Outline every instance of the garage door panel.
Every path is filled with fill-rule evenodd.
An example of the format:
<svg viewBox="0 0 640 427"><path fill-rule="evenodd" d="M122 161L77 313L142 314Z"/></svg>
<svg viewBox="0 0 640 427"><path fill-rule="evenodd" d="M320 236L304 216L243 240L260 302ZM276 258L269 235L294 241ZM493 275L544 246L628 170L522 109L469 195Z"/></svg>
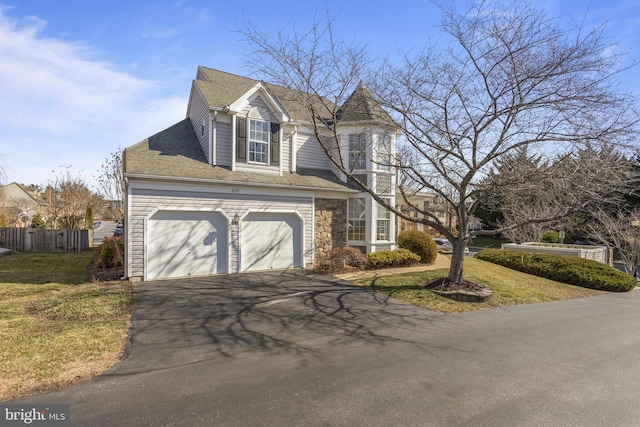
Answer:
<svg viewBox="0 0 640 427"><path fill-rule="evenodd" d="M301 241L302 235L301 231L302 225L297 215L288 213L251 213L243 220L241 232L241 263L243 271L290 268L302 266Z"/></svg>
<svg viewBox="0 0 640 427"><path fill-rule="evenodd" d="M227 255L227 220L219 213L200 212L159 211L148 221L148 270L147 279L208 275L219 273L226 273Z"/></svg>

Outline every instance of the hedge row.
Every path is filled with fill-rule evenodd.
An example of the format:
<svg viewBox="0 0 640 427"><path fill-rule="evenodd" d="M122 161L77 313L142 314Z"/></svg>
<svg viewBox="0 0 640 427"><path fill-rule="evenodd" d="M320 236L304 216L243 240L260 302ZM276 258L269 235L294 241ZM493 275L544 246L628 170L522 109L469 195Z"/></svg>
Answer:
<svg viewBox="0 0 640 427"><path fill-rule="evenodd" d="M393 267L398 267L409 266L420 262L420 256L413 253L406 249L396 249L394 250L380 250L366 255L370 263L371 267L375 269Z"/></svg>
<svg viewBox="0 0 640 427"><path fill-rule="evenodd" d="M504 266L515 270L560 282L587 288L615 292L626 292L632 290L636 285L637 280L633 277L605 264L595 261L576 257L507 251L495 249L483 250L474 256L475 258Z"/></svg>

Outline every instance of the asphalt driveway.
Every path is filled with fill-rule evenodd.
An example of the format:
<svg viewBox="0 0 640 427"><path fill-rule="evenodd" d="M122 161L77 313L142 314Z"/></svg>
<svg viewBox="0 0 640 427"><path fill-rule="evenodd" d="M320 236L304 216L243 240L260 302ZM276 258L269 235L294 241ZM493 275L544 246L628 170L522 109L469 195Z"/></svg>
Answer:
<svg viewBox="0 0 640 427"><path fill-rule="evenodd" d="M17 403L70 403L72 424L85 426L292 426L388 426L516 426L632 426L640 421L640 369L636 359L640 351L640 291L550 303L526 305L450 315L442 315L413 307L334 278L299 271L248 274L137 284L130 352L121 363L90 381L55 392L13 401Z"/></svg>
<svg viewBox="0 0 640 427"><path fill-rule="evenodd" d="M215 358L228 358L245 351L273 351L297 354L305 351L305 342L329 335L340 342L383 343L396 340L395 328L412 327L442 315L437 313L418 309L370 290L330 276L322 276L299 270L293 270L200 278L147 282L136 285L135 311L132 320L132 335L126 359L109 370L108 375L153 371Z"/></svg>

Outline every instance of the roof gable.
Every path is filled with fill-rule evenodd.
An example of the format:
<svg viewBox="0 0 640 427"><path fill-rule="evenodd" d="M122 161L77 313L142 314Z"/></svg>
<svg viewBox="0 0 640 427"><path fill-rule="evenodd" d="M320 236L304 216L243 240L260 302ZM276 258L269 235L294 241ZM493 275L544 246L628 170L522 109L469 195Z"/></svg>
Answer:
<svg viewBox="0 0 640 427"><path fill-rule="evenodd" d="M229 73L201 66L198 69L198 75L203 74L208 81L196 79L194 84L202 94L210 108L221 110L227 107L232 111L240 111L246 104L246 100L257 91L261 91L276 112L286 115L287 119L309 122L311 118L306 105L312 104L319 117L328 118L334 115L338 110L338 106L327 99L303 93L292 89Z"/></svg>
<svg viewBox="0 0 640 427"><path fill-rule="evenodd" d="M234 102L229 105L229 110L233 112L238 112L244 109L257 96L261 96L271 110L276 116L281 123L292 119L287 113L276 97L274 97L262 82L258 82L253 87Z"/></svg>

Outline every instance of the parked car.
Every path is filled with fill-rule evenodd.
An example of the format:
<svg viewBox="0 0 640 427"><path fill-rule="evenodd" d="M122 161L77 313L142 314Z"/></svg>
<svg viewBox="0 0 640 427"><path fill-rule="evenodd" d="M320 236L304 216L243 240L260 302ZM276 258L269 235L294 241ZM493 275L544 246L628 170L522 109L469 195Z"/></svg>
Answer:
<svg viewBox="0 0 640 427"><path fill-rule="evenodd" d="M452 253L453 251L453 247L451 243L448 239L442 238L434 238L435 244L436 242L437 251L441 253ZM464 253L465 255L470 253L469 252L469 248L465 246Z"/></svg>
<svg viewBox="0 0 640 427"><path fill-rule="evenodd" d="M113 236L115 237L119 237L123 236L123 226L122 224L118 224L114 230Z"/></svg>

